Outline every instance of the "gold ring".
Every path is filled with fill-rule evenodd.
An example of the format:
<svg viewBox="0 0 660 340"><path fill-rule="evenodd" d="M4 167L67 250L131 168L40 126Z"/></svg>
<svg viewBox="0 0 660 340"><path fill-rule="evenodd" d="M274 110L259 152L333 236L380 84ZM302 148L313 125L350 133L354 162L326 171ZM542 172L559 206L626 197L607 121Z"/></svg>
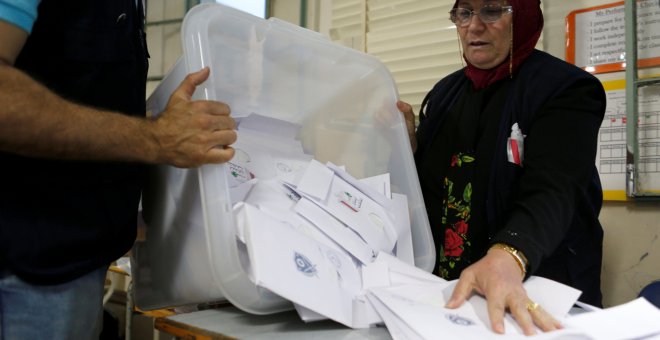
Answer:
<svg viewBox="0 0 660 340"><path fill-rule="evenodd" d="M539 308L539 304L535 302L530 300L531 301L528 301L526 305L526 309L530 312L537 310Z"/></svg>

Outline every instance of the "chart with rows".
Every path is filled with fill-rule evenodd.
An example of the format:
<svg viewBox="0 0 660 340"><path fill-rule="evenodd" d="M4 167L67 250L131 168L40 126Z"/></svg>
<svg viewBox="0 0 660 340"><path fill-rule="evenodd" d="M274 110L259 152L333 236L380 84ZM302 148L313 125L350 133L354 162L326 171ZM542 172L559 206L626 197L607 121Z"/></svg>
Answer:
<svg viewBox="0 0 660 340"><path fill-rule="evenodd" d="M628 123L626 117L626 103L624 90L607 91L607 110L599 134L599 142L596 162L603 184L603 188L607 190L625 190L626 154L626 127ZM637 167L645 188L660 188L660 136L660 87L656 86L640 88L639 104L638 127L639 163Z"/></svg>

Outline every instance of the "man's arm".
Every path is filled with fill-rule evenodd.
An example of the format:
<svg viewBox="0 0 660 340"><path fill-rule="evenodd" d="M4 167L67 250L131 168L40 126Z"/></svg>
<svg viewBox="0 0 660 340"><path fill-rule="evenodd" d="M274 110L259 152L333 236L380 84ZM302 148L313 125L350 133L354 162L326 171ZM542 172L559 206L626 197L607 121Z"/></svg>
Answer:
<svg viewBox="0 0 660 340"><path fill-rule="evenodd" d="M237 140L233 130L235 123L229 115L229 107L223 103L208 101L192 101L191 97L196 87L207 79L210 71L206 69L189 75L171 97L165 112L156 121L127 116L119 113L94 109L64 100L13 66L15 60L27 39L27 32L15 26L0 20L0 150L27 156L77 160L102 160L133 161L149 163L166 163L181 167L193 167L208 163L219 163L231 159L234 150L226 146Z"/></svg>
<svg viewBox="0 0 660 340"><path fill-rule="evenodd" d="M28 34L27 32L5 21L0 20L0 65L13 65L27 38Z"/></svg>

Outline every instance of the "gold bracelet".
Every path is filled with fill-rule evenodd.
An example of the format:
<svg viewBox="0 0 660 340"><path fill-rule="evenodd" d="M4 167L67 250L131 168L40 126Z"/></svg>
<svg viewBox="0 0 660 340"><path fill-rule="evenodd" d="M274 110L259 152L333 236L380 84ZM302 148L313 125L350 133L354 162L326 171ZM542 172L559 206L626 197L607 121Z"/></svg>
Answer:
<svg viewBox="0 0 660 340"><path fill-rule="evenodd" d="M496 243L491 246L490 249L494 248L503 250L512 255L512 256L521 269L523 278L526 276L527 270L526 270L528 263L527 259L522 252L515 248L509 245L502 243Z"/></svg>

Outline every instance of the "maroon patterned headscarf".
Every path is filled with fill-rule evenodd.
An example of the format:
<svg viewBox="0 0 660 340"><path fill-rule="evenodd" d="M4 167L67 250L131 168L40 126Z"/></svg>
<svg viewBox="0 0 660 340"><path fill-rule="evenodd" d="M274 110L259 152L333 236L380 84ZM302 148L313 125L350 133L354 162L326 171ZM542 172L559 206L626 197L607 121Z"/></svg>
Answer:
<svg viewBox="0 0 660 340"><path fill-rule="evenodd" d="M540 0L508 0L513 9L513 53L512 71L509 70L510 57L494 68L485 70L477 68L465 59L467 63L467 67L465 72L467 77L472 80L475 89L482 89L510 75L510 72L515 72L523 62L533 51L540 37L543 27L544 22L540 6ZM454 8L456 8L459 0L454 3Z"/></svg>

